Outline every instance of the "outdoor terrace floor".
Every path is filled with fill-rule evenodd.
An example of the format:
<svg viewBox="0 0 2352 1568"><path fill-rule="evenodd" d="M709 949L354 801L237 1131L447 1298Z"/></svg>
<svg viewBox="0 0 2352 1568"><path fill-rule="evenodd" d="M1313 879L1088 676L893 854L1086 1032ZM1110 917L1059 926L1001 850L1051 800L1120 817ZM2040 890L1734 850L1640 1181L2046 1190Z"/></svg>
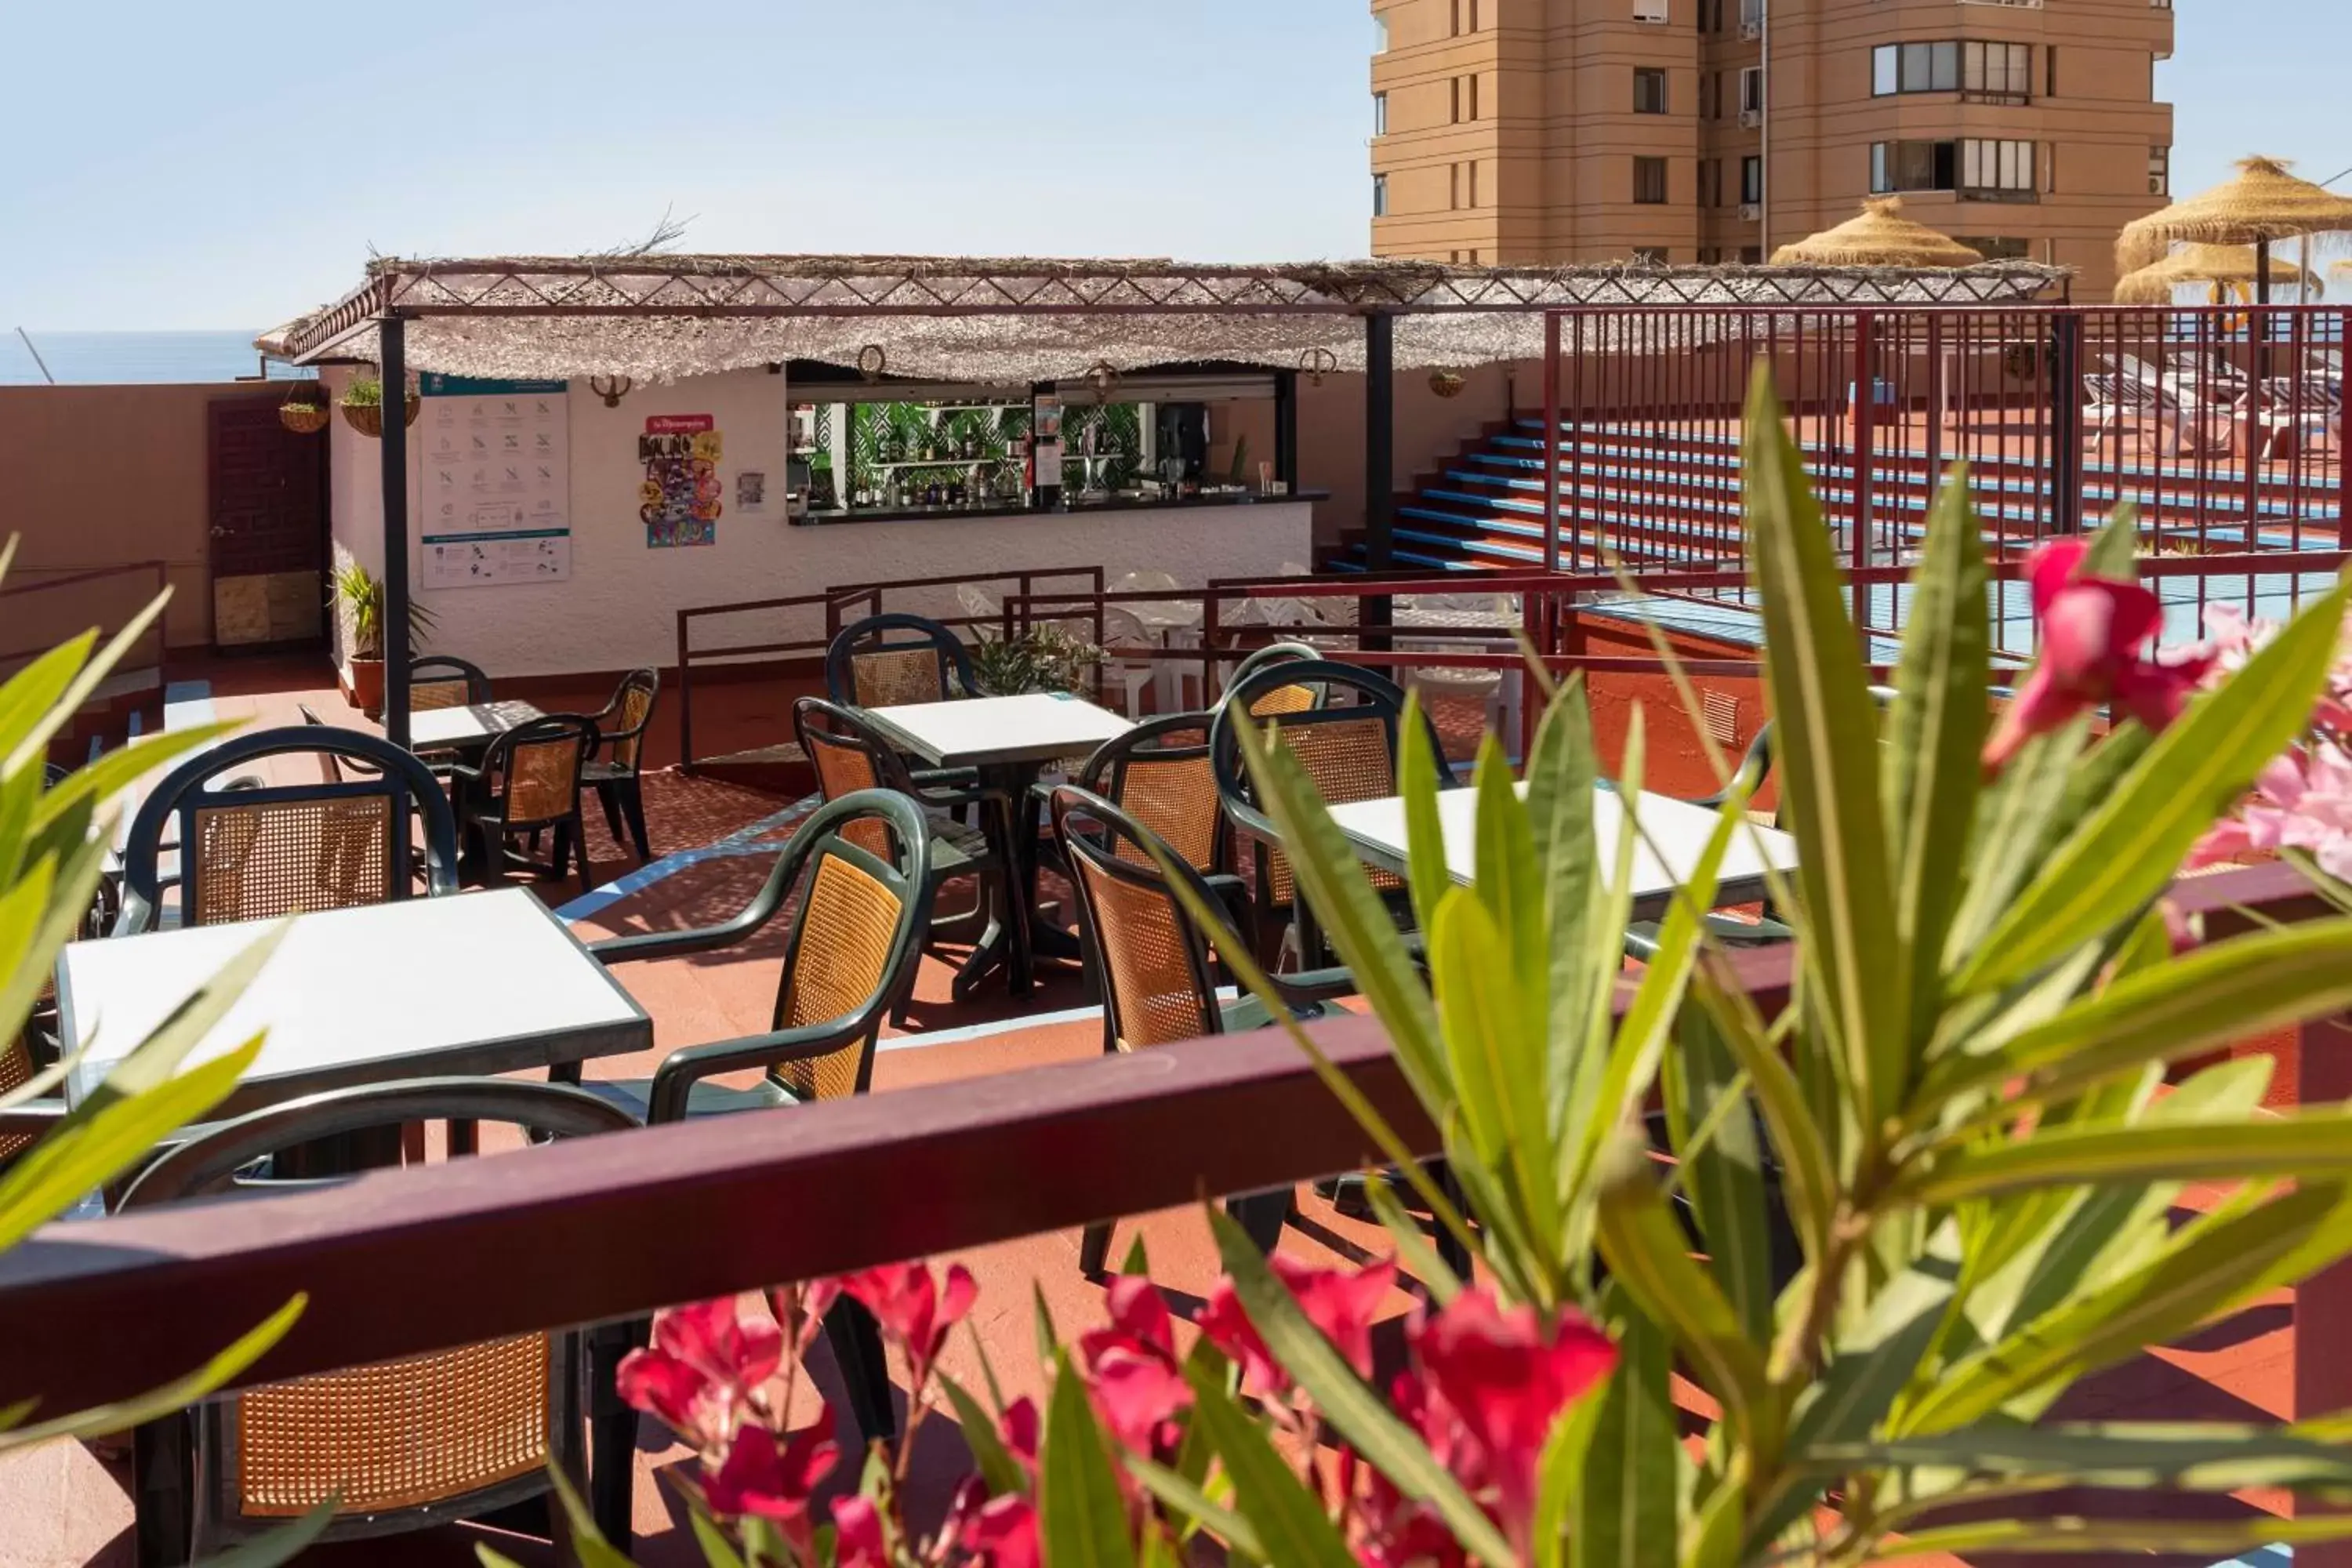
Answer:
<svg viewBox="0 0 2352 1568"><path fill-rule="evenodd" d="M651 838L662 859L645 876L590 811L590 854L602 877L632 876L583 900L576 881L540 889L585 938L708 923L732 913L749 899L791 826L793 802L664 769L646 778ZM924 961L906 1033L890 1032L876 1065L875 1093L982 1077L1091 1056L1101 1048L1100 1024L1074 970L1048 967L1034 996L1016 1005L996 987L962 1005L950 1000L948 965ZM2287 1414L2293 1388L2294 1297L2284 1292L2092 1383L2062 1413L2082 1417L2261 1419ZM127 1466L108 1452L67 1443L0 1460L0 1568L129 1565L132 1561ZM761 940L718 953L630 966L618 973L656 1020L655 1050L589 1064L592 1078L646 1077L671 1048L765 1028L782 947L779 928ZM1066 1335L1102 1321L1102 1283L1079 1273L1077 1232L1045 1234L961 1255L982 1287L972 1326L1009 1393L1043 1390L1032 1329L1032 1287L1041 1291ZM216 666L204 672L216 718L299 722L295 703L307 701L331 723L356 718L306 665L268 662ZM698 1565L700 1559L665 1475L689 1457L650 1420L640 1427L635 1494L639 1563ZM1116 1260L1139 1235L1180 1317L1193 1307L1215 1277L1214 1256L1198 1210L1185 1207L1122 1223L1112 1253ZM554 1560L543 1544L462 1526L316 1550L303 1560L323 1563L469 1564L484 1538L528 1565ZM1305 1188L1282 1247L1310 1262L1386 1256L1382 1234ZM713 751L768 743L789 730L790 694L743 684L696 719L719 736ZM950 1417L926 1419L908 1496L919 1517L936 1518L964 1464L962 1447ZM820 1343L796 1398L796 1419L814 1421L818 1394L833 1395L845 1441L854 1441L829 1354ZM979 1379L971 1337L952 1339L945 1370L968 1384ZM601 707L607 688L529 694L543 707ZM1410 1300L1400 1290L1389 1301L1381 1353L1393 1363ZM810 1203L924 1202L923 1193L811 1193ZM657 727L649 768L675 758L674 729ZM2211 1499L2210 1508L2242 1512L2272 1499ZM856 1470L845 1461L835 1484L847 1485ZM730 839L721 854L690 853Z"/></svg>

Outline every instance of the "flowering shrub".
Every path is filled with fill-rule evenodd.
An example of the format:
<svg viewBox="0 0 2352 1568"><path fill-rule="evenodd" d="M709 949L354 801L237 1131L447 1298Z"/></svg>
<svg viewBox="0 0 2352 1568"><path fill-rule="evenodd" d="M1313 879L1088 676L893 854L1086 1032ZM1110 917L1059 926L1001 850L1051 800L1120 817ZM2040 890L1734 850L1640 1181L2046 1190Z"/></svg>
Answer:
<svg viewBox="0 0 2352 1568"><path fill-rule="evenodd" d="M2131 522L2041 552L2032 573L2044 651L2013 706L1994 721L1984 539L1958 471L1932 512L1889 710L1874 701L1832 542L1763 375L1744 419L1743 480L1793 872L1772 877L1771 900L1795 931L1793 996L1769 1013L1739 981L1706 918L1755 781L1738 781L1633 975L1625 968L1644 749L1637 713L1618 773L1624 831L1596 841L1599 763L1581 687L1553 693L1519 781L1491 736L1477 761L1475 874L1456 884L1438 829L1437 761L1417 721L1400 729L1414 952L1296 758L1244 722L1241 746L1307 899L1381 1023L1447 1161L1442 1184L1280 1005L1244 943L1225 952L1473 1268L1457 1274L1383 1179L1367 1180L1395 1261L1336 1271L1260 1256L1236 1224L1209 1212L1225 1273L1186 1334L1145 1278L1113 1282L1105 1326L1064 1343L1044 1324L1052 1377L1045 1410L970 1393L936 1370L942 1335L972 1303L970 1281L910 1264L837 1283L875 1314L909 1370L909 1436L936 1399L953 1408L976 1467L942 1525L918 1540L895 1502L909 1450L874 1455L818 1522L814 1490L843 1464L819 1428L787 1435L760 1384L803 1343L834 1286L779 1296L772 1335L709 1305L667 1316L626 1374L630 1396L698 1447L697 1523L715 1563L1161 1565L1209 1551L1244 1563L1733 1568L1795 1562L1855 1568L1909 1554L2085 1551L2207 1552L2352 1537L2352 1514L2182 1516L2127 1496L2109 1512L2059 1519L2035 1502L2056 1493L2352 1492L2343 1419L2283 1425L2072 1423L2048 1415L2075 1384L2352 1254L2352 1112L2335 1105L2263 1113L2268 1058L2179 1068L2230 1041L2352 1005L2352 920L2321 920L2200 946L2175 940L2162 898L2189 850L2302 733L2328 683L2348 594L2339 586L2257 646L2156 656L2157 606L2135 581ZM1368 1324L1385 1291L1414 1289L1402 1370L1381 1373ZM2191 1182L2227 1194L2176 1226ZM1685 1412L1705 1407L1704 1439L1685 1440Z"/></svg>

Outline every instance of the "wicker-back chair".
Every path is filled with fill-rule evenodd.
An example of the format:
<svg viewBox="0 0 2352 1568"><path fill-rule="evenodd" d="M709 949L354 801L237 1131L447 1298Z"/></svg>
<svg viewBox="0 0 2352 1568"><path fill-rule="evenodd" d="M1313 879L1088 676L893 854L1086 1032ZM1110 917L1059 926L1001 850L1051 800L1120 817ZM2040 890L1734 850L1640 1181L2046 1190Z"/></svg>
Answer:
<svg viewBox="0 0 2352 1568"><path fill-rule="evenodd" d="M492 880L510 866L562 879L576 854L583 890L595 885L586 850L582 806L585 767L598 742L595 721L577 714L555 714L531 720L503 731L491 742L479 766L456 764L449 771L480 877ZM509 847L511 837L552 829L551 864L543 866Z"/></svg>
<svg viewBox="0 0 2352 1568"><path fill-rule="evenodd" d="M929 925L931 820L909 795L869 788L827 802L796 829L753 901L733 919L708 929L610 939L592 945L589 952L607 965L709 951L740 943L792 905L793 916L768 1034L674 1050L650 1080L588 1085L641 1120L655 1123L866 1093L885 1013L900 1005L912 984ZM895 1422L877 1332L860 1311L844 1310L827 1317L827 1329L861 1430L870 1437L888 1436ZM764 1073L752 1088L730 1089L708 1080L751 1068Z"/></svg>
<svg viewBox="0 0 2352 1568"><path fill-rule="evenodd" d="M1211 759L1223 810L1254 842L1255 894L1262 921L1295 913L1296 888L1288 858L1272 847L1276 835L1241 759L1235 713L1248 712L1271 741L1296 758L1326 803L1333 805L1396 795L1400 730L1404 719L1405 693L1394 683L1365 668L1330 661L1289 660L1264 665L1231 687L1212 724ZM1403 879L1370 868L1372 882L1403 911ZM1433 756L1443 759L1442 739L1425 712L1422 718ZM1319 963L1319 952L1301 946L1301 963ZM1441 761L1438 784L1450 788L1455 781Z"/></svg>
<svg viewBox="0 0 2352 1568"><path fill-rule="evenodd" d="M604 710L593 716L600 736L598 754L588 763L584 776L599 796L608 826L616 841L623 841L625 821L627 840L634 845L641 863L651 859L641 788L641 770L645 734L650 724L660 688L659 671L646 667L625 675Z"/></svg>
<svg viewBox="0 0 2352 1568"><path fill-rule="evenodd" d="M329 1538L387 1534L473 1517L547 1495L551 1463L581 1483L584 1465L583 1390L589 1385L584 1335L566 1331L530 1333L225 1395L138 1428L134 1443L139 1562L181 1563L277 1528L336 1497ZM535 1136L561 1138L623 1131L634 1124L623 1111L577 1088L506 1079L438 1079L339 1089L284 1103L215 1126L158 1159L130 1184L122 1206L138 1207L274 1184L248 1170L263 1159L309 1143L444 1118L518 1124ZM599 1440L598 1457L617 1452L622 1462L590 1477L602 1518L626 1517L630 1443ZM634 1415L606 1401L598 1416L634 1436Z"/></svg>
<svg viewBox="0 0 2352 1568"><path fill-rule="evenodd" d="M948 626L922 616L894 612L867 617L842 628L827 647L825 669L828 696L838 705L866 708L900 706L956 700L979 694L963 641Z"/></svg>
<svg viewBox="0 0 2352 1568"><path fill-rule="evenodd" d="M123 852L123 906L113 934L137 934L156 925L167 879L161 867L165 826L178 823L180 924L201 925L367 905L411 896L416 880L411 818L421 825L425 891L434 895L455 890L457 883L456 832L448 804L435 775L415 756L369 733L307 724L235 736L181 763L151 790L132 824ZM242 778L216 785L214 781L243 763L285 754L311 754L338 773L337 782L278 786Z"/></svg>
<svg viewBox="0 0 2352 1568"><path fill-rule="evenodd" d="M492 701L491 682L485 672L467 660L446 655L430 655L413 658L409 666L411 711L418 711L484 704Z"/></svg>
<svg viewBox="0 0 2352 1568"><path fill-rule="evenodd" d="M1325 651L1304 642L1286 641L1274 643L1253 651L1237 665L1223 686L1226 699L1244 681L1265 668L1284 664L1323 661ZM1254 700L1252 712L1259 718L1275 717L1313 707L1317 696L1313 689L1304 686L1265 689Z"/></svg>
<svg viewBox="0 0 2352 1568"><path fill-rule="evenodd" d="M930 921L929 936L939 941L972 941L975 953L988 950L998 939L1011 877L1005 856L983 830L951 819L950 811L981 805L987 798L976 788L952 789L919 782L890 744L855 711L811 696L795 703L795 733L815 773L821 793L829 803L862 791L879 789L905 795L925 812L929 821L928 899L934 900L947 882L968 876L975 880L975 900L971 910ZM880 857L890 852L880 823L850 823L843 834L869 853ZM969 994L980 977L968 967L956 977L954 994L960 998ZM893 1023L904 1025L905 999L894 1003Z"/></svg>
<svg viewBox="0 0 2352 1568"><path fill-rule="evenodd" d="M1049 812L1054 834L1076 888L1085 958L1104 1001L1107 1052L1119 1052L1265 1026L1273 1018L1252 996L1222 1004L1215 989L1213 961L1216 949L1243 940L1228 928L1205 933L1188 913L1153 850L1167 854L1192 891L1213 910L1221 904L1217 891L1148 827L1100 795L1066 784L1051 793ZM1323 1001L1354 991L1344 969L1279 977L1275 982L1286 1005L1298 1016L1319 1016ZM1271 1250L1291 1205L1287 1188L1229 1205L1264 1249ZM1107 1259L1113 1226L1105 1222L1087 1228L1081 1244L1081 1268L1098 1273Z"/></svg>

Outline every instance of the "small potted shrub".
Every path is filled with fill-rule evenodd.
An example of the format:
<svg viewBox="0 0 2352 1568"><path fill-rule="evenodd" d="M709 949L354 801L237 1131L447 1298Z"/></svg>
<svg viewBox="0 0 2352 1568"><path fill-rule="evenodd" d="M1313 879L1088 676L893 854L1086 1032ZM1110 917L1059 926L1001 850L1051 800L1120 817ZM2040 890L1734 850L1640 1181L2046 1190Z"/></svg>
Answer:
<svg viewBox="0 0 2352 1568"><path fill-rule="evenodd" d="M346 422L363 436L380 437L383 432L383 391L381 381L373 378L362 378L352 382L341 395L341 405ZM403 426L413 426L421 409L417 393L408 392L404 398Z"/></svg>
<svg viewBox="0 0 2352 1568"><path fill-rule="evenodd" d="M350 612L352 633L347 698L371 719L381 718L384 687L384 584L357 561L347 561L332 574L331 600L337 608ZM409 642L415 642L434 624L430 612L412 600L408 612Z"/></svg>
<svg viewBox="0 0 2352 1568"><path fill-rule="evenodd" d="M1077 691L1102 658L1102 650L1072 633L1052 625L1040 625L1018 637L1005 637L982 629L979 641L970 649L975 682L985 694L996 696Z"/></svg>

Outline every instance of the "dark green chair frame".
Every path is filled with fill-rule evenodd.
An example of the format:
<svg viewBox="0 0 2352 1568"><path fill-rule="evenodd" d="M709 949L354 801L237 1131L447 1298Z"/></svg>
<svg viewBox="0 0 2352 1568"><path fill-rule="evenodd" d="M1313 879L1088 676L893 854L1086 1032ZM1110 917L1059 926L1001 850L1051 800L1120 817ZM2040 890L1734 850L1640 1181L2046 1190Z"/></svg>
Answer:
<svg viewBox="0 0 2352 1568"><path fill-rule="evenodd" d="M478 764L451 763L446 770L466 830L480 838L482 875L491 880L511 867L563 879L575 853L583 890L595 885L585 846L583 798L590 787L585 768L599 742L596 722L583 714L548 714L514 726L492 738ZM570 805L566 810L530 819L509 816L512 755L519 748L560 739L567 734L573 737L579 752ZM537 834L552 828L551 862L545 866L508 849L507 838L515 834Z"/></svg>
<svg viewBox="0 0 2352 1568"><path fill-rule="evenodd" d="M586 776L599 798L609 830L615 841L634 845L641 864L651 859L641 785L645 738L658 703L660 678L657 668L642 668L625 675L604 710L592 716L600 731L596 752L587 764ZM647 698L645 714L634 727L613 728L631 690L643 689ZM625 742L635 742L630 762L597 761Z"/></svg>

